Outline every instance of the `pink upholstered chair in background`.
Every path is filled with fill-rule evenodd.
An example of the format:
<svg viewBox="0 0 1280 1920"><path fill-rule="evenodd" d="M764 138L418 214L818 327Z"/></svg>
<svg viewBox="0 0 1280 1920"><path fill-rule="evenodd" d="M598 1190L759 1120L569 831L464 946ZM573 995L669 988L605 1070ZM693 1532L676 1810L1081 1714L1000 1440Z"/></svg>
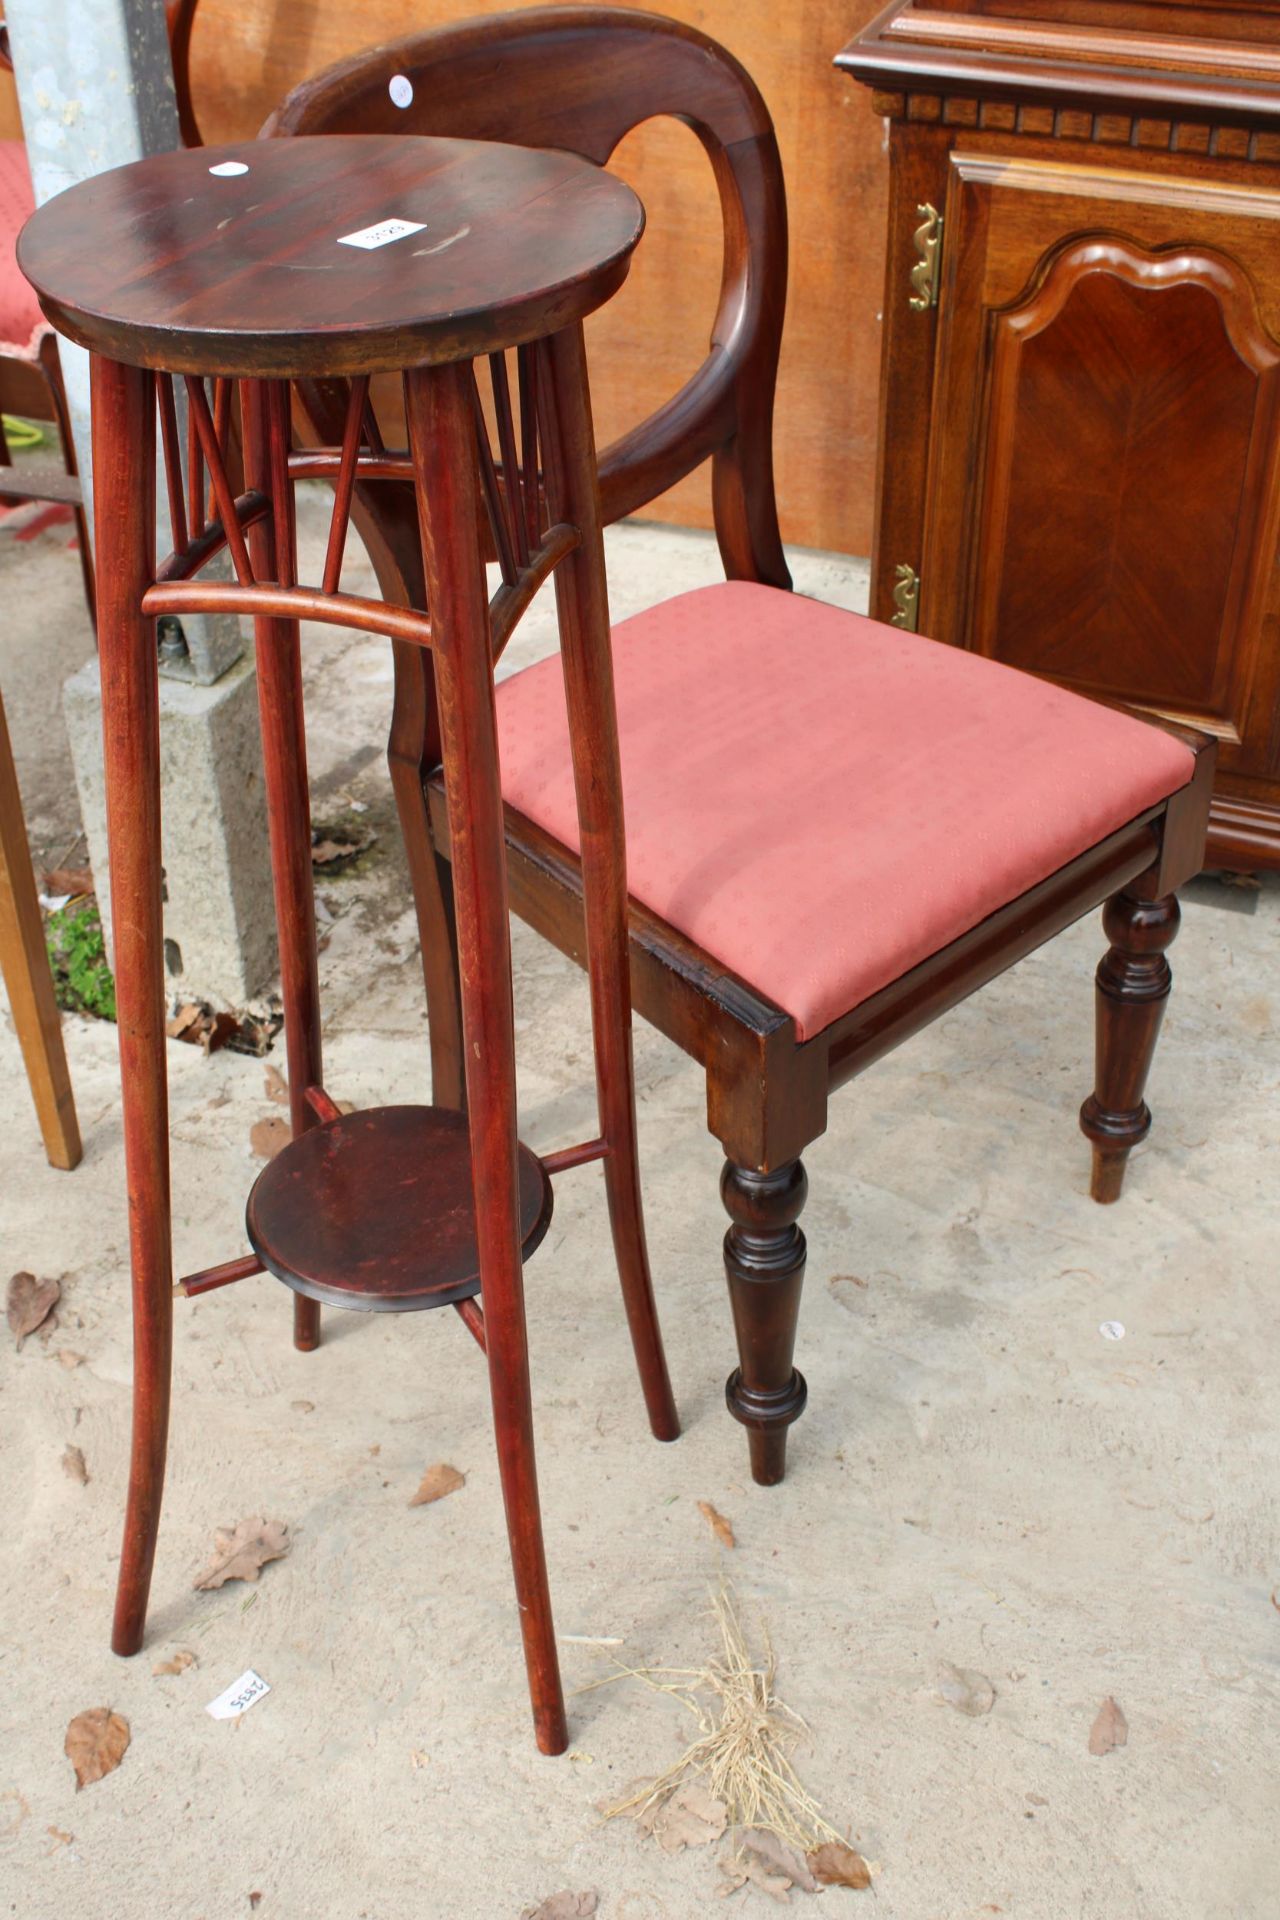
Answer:
<svg viewBox="0 0 1280 1920"><path fill-rule="evenodd" d="M35 206L26 148L21 140L0 140L0 410L56 424L63 470L15 468L0 419L0 500L42 499L69 507L73 515L90 619L96 617L93 562L55 332L45 320L32 289L16 266L16 236ZM199 0L166 0L166 16L183 144L201 144L192 106L188 73L191 32ZM0 67L12 69L6 26L0 18Z"/></svg>
<svg viewBox="0 0 1280 1920"><path fill-rule="evenodd" d="M0 419L0 500L47 500L69 508L73 515L90 620L94 618L95 594L92 556L55 332L45 320L32 289L18 269L15 254L16 236L35 206L26 151L22 141L0 140L0 407L5 412L55 422L61 447L62 472L47 467L14 469L3 423Z"/></svg>
<svg viewBox="0 0 1280 1920"><path fill-rule="evenodd" d="M678 597L615 628L614 650L631 894L631 975L635 1007L704 1066L710 1128L725 1148L726 1262L739 1350L727 1403L749 1432L753 1475L764 1484L783 1478L787 1429L806 1402L793 1354L805 1257L803 1152L824 1130L830 1092L1082 914L1102 903L1110 948L1097 972L1098 1072L1080 1121L1093 1146L1095 1199L1117 1199L1127 1155L1151 1124L1142 1093L1171 976L1164 954L1178 927L1175 889L1201 867L1213 749L995 663L790 594L774 508L769 435L786 278L786 217L778 153L766 106L741 66L699 31L664 18L601 6L512 12L442 29L350 59L297 89L268 126L274 134L407 131L567 147L603 164L633 125L664 112L691 126L711 158L724 212L725 260L720 306L705 363L668 406L600 456L605 518L633 511L709 457L725 583ZM506 679L498 696L512 906L564 952L583 959L579 850L560 668L555 659ZM461 1047L449 888L449 826L439 766L429 654L398 658L391 759L413 874L430 1004L435 1099L462 1103ZM362 503L363 525L386 594L423 605L412 504L384 486ZM407 77L413 104L398 107L388 84ZM318 416L338 397L316 393Z"/></svg>

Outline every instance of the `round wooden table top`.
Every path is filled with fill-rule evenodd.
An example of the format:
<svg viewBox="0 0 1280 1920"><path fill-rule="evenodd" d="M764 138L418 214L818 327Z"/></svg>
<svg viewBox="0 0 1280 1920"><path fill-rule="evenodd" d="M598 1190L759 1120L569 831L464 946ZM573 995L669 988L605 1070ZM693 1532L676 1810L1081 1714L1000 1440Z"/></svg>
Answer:
<svg viewBox="0 0 1280 1920"><path fill-rule="evenodd" d="M386 371L462 359L549 334L603 304L622 283L645 222L642 204L623 182L573 154L454 139L374 135L281 138L171 152L112 170L72 187L37 210L19 235L18 260L53 325L77 343L121 362L178 373L294 377Z"/></svg>

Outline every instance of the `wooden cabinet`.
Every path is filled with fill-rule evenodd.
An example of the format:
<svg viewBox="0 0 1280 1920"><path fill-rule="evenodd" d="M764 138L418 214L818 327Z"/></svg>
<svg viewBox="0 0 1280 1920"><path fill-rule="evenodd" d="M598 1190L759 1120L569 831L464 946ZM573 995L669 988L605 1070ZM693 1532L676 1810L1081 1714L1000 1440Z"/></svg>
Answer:
<svg viewBox="0 0 1280 1920"><path fill-rule="evenodd" d="M1220 741L1208 862L1241 869L1280 863L1280 8L1187 7L1176 0L971 0L963 7L906 0L882 15L839 57L888 120L891 181L873 596L875 614L1063 682L1197 725Z"/></svg>

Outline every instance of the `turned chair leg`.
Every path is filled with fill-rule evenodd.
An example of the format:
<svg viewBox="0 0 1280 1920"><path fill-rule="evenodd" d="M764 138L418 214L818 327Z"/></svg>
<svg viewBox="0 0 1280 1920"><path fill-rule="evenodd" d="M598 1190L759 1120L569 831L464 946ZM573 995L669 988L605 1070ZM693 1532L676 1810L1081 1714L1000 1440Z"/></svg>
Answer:
<svg viewBox="0 0 1280 1920"><path fill-rule="evenodd" d="M748 1430L752 1476L759 1485L780 1483L785 1475L787 1428L803 1412L807 1397L805 1380L792 1364L806 1258L806 1240L797 1223L807 1197L807 1177L799 1158L764 1174L726 1162L721 1181L721 1195L732 1222L725 1236L724 1254L740 1362L725 1384L729 1410Z"/></svg>
<svg viewBox="0 0 1280 1920"><path fill-rule="evenodd" d="M0 965L47 1156L52 1166L68 1171L79 1163L82 1150L41 914L3 705L0 699Z"/></svg>
<svg viewBox="0 0 1280 1920"><path fill-rule="evenodd" d="M1123 891L1105 903L1102 924L1111 944L1096 973L1096 1089L1082 1105L1079 1124L1092 1145L1091 1197L1104 1205L1120 1198L1128 1154L1150 1131L1151 1114L1143 1095L1171 984L1171 971L1164 954L1177 935L1181 913L1173 894L1152 901L1140 900Z"/></svg>

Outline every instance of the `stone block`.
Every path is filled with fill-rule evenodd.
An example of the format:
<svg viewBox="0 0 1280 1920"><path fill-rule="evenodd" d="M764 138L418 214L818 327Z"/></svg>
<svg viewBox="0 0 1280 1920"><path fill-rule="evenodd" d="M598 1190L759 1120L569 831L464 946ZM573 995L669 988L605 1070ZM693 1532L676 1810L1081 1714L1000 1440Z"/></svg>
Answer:
<svg viewBox="0 0 1280 1920"><path fill-rule="evenodd" d="M165 877L164 922L168 991L237 1008L261 996L275 979L277 961L255 671L252 661L242 660L211 687L160 679L162 849ZM107 851L99 667L95 658L64 684L64 705L84 825L110 950L110 877Z"/></svg>

